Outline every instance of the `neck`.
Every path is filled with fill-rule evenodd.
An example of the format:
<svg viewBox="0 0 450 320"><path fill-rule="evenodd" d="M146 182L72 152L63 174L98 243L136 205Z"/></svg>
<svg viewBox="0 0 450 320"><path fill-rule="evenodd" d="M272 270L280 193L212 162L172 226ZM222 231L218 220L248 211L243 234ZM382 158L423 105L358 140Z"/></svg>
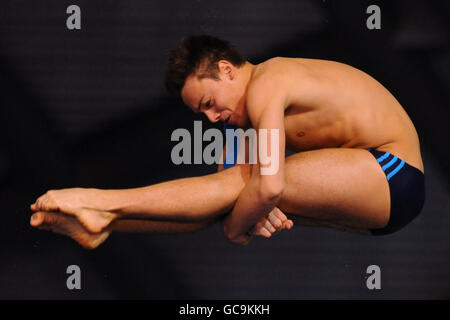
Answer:
<svg viewBox="0 0 450 320"><path fill-rule="evenodd" d="M256 68L256 65L254 65L248 62L246 62L243 66L238 69L240 74L242 86L241 87L243 90L241 97L241 99L238 105L242 106L235 110L238 115L239 113L241 117L248 118L247 112L246 109L246 100L248 87L251 81Z"/></svg>
<svg viewBox="0 0 450 320"><path fill-rule="evenodd" d="M249 62L245 62L245 63L241 68L243 80L245 87L246 88L247 88L253 76L254 72L256 68L256 65L254 65Z"/></svg>

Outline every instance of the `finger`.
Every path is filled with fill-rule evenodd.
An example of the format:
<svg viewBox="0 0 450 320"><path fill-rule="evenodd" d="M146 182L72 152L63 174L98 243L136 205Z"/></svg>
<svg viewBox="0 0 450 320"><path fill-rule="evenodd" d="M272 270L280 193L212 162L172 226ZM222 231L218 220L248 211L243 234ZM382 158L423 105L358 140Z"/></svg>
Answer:
<svg viewBox="0 0 450 320"><path fill-rule="evenodd" d="M272 235L273 234L264 227L259 230L260 231L260 235L266 238L270 238Z"/></svg>
<svg viewBox="0 0 450 320"><path fill-rule="evenodd" d="M259 231L263 226L264 225L260 222L259 222L250 230L250 234L255 235L260 235L259 232Z"/></svg>
<svg viewBox="0 0 450 320"><path fill-rule="evenodd" d="M289 219L289 221L288 219L286 223L285 226L286 224L286 229L290 230L294 225L294 222L293 221Z"/></svg>
<svg viewBox="0 0 450 320"><path fill-rule="evenodd" d="M252 231L260 230L260 229L265 227L267 223L269 227L271 225L266 218L262 218L253 228L251 231L252 234L254 232Z"/></svg>
<svg viewBox="0 0 450 320"><path fill-rule="evenodd" d="M263 226L262 222L258 222L250 231L251 234L254 235L258 235L256 236L260 235L260 230Z"/></svg>
<svg viewBox="0 0 450 320"><path fill-rule="evenodd" d="M277 229L281 228L282 226L283 225L281 220L274 214L274 210L272 210L272 212L268 215L267 219L270 221L271 225Z"/></svg>
<svg viewBox="0 0 450 320"><path fill-rule="evenodd" d="M283 223L288 220L287 216L278 208L276 208L275 213L274 211L275 216L283 222Z"/></svg>
<svg viewBox="0 0 450 320"><path fill-rule="evenodd" d="M273 233L277 231L277 230L269 220L266 220L264 224L264 228L267 230L271 233Z"/></svg>
<svg viewBox="0 0 450 320"><path fill-rule="evenodd" d="M273 234L272 233L266 229L262 223L262 222L256 225L252 231L252 235L256 236L260 236L268 238L269 237Z"/></svg>
<svg viewBox="0 0 450 320"><path fill-rule="evenodd" d="M253 233L252 234L252 235L257 236L267 237L267 233L271 233L268 230L263 227L259 227L258 229L255 229Z"/></svg>

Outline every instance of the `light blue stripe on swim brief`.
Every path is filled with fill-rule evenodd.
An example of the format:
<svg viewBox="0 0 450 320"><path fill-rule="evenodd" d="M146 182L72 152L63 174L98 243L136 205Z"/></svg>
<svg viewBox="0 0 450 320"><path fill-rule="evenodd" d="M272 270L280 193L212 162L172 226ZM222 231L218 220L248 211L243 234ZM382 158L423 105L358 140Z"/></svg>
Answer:
<svg viewBox="0 0 450 320"><path fill-rule="evenodd" d="M389 181L390 177L391 178L404 166L405 162L404 160L401 160L401 163L392 171L387 175L387 180Z"/></svg>
<svg viewBox="0 0 450 320"><path fill-rule="evenodd" d="M390 161L382 167L383 171L384 171L393 165L398 159L398 158L399 157L395 156L390 160L392 161Z"/></svg>
<svg viewBox="0 0 450 320"><path fill-rule="evenodd" d="M378 158L377 157L377 162L379 163L386 159L390 154L389 152L386 152L384 155Z"/></svg>

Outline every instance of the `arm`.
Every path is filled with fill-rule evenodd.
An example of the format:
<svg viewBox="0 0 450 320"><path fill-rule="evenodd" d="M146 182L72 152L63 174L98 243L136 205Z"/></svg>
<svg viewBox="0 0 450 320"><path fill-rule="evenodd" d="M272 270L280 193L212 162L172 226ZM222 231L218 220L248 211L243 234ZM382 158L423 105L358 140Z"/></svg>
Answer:
<svg viewBox="0 0 450 320"><path fill-rule="evenodd" d="M293 221L287 218L285 214L282 211L275 207L268 215L260 220L254 227L251 232L251 236L259 236L269 238L274 234L279 232L284 229L291 229L293 225ZM247 139L245 141L245 150L244 148L246 154L245 158L247 162L248 160L249 144ZM227 146L225 145L222 152L222 161L225 162L227 151ZM224 170L224 164L219 162L217 171L220 172ZM225 216L222 220L222 225L225 220Z"/></svg>
<svg viewBox="0 0 450 320"><path fill-rule="evenodd" d="M267 95L263 95L264 90L258 90L259 95L251 94L250 89L247 103L249 116L258 132L258 147L259 153L258 164L253 166L252 175L242 192L240 194L232 212L224 222L224 232L229 239L236 242L245 243L248 238L247 233L262 219L266 217L275 207L280 199L284 188L284 164L285 146L284 113L285 99L283 95L267 97ZM268 129L266 150L278 151L268 157L271 158L269 163L262 164L261 149L261 134L260 129ZM278 132L278 138L269 134ZM268 168L273 168L278 170L271 170Z"/></svg>

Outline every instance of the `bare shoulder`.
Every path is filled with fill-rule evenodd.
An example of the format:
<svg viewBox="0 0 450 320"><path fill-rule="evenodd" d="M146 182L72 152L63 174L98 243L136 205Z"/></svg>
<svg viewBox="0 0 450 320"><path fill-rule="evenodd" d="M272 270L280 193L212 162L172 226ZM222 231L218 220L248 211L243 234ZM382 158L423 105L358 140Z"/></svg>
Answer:
<svg viewBox="0 0 450 320"><path fill-rule="evenodd" d="M286 78L293 73L300 73L303 69L306 73L306 69L304 64L302 64L301 59L291 58L278 57L274 57L263 62L257 65L252 79L252 82L270 81L272 79L278 81Z"/></svg>
<svg viewBox="0 0 450 320"><path fill-rule="evenodd" d="M287 85L290 81L293 64L292 59L275 57L257 65L254 72L250 83L248 87L248 102L258 102L263 100L265 101L275 99L287 94L288 90L288 86Z"/></svg>
<svg viewBox="0 0 450 320"><path fill-rule="evenodd" d="M288 106L293 90L298 91L298 83L308 77L308 67L301 63L300 59L291 58L275 57L257 65L254 72L250 83L248 87L247 98L247 105L250 116L253 109L259 109L269 107L280 107L285 109Z"/></svg>
<svg viewBox="0 0 450 320"><path fill-rule="evenodd" d="M246 103L246 107L248 114L253 126L257 125L263 114L270 109L278 108L281 109L285 108L286 93L283 84L283 73L281 69L284 66L279 62L277 58L273 58L257 65L254 71L250 82L247 89Z"/></svg>

